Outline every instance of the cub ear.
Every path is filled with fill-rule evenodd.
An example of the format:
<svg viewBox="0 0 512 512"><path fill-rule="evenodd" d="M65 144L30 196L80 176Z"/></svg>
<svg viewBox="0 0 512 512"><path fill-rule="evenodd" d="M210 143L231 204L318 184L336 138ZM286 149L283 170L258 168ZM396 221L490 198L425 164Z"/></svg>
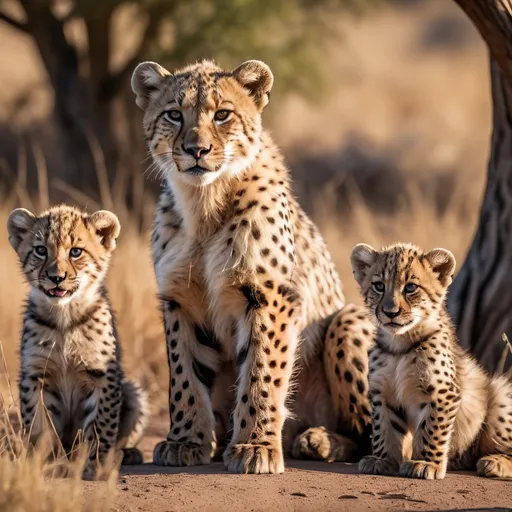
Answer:
<svg viewBox="0 0 512 512"><path fill-rule="evenodd" d="M255 102L260 111L268 104L270 92L273 84L273 75L268 65L258 60L250 60L243 63L234 70L232 74L241 85L249 91L251 96Z"/></svg>
<svg viewBox="0 0 512 512"><path fill-rule="evenodd" d="M357 244L352 250L350 257L351 264L354 276L359 285L361 286L363 281L366 276L367 269L375 262L378 253L372 246L365 244Z"/></svg>
<svg viewBox="0 0 512 512"><path fill-rule="evenodd" d="M26 233L33 228L36 218L30 211L22 208L19 208L12 211L7 220L7 226L9 241L12 247L17 251Z"/></svg>
<svg viewBox="0 0 512 512"><path fill-rule="evenodd" d="M100 237L100 241L105 248L109 251L113 251L116 246L116 240L119 235L121 227L117 216L110 211L102 210L96 212L87 218L87 220L93 227L96 230L96 234Z"/></svg>
<svg viewBox="0 0 512 512"><path fill-rule="evenodd" d="M136 96L136 103L142 110L146 110L147 107L151 98L151 94L157 91L164 78L170 75L170 72L155 62L148 61L139 64L134 71L131 80L131 87Z"/></svg>
<svg viewBox="0 0 512 512"><path fill-rule="evenodd" d="M456 265L456 261L454 255L448 250L440 248L436 248L425 254L424 257L434 272L438 275L438 279L444 287L448 287L451 284Z"/></svg>

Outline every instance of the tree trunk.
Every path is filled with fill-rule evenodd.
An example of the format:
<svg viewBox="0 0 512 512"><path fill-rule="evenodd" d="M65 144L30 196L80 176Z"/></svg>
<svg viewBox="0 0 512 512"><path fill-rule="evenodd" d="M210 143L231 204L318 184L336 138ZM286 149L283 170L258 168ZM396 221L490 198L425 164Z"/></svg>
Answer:
<svg viewBox="0 0 512 512"><path fill-rule="evenodd" d="M505 348L502 338L504 332L512 339L512 38L512 5L508 2L497 0L455 0L472 20L490 49L490 68L493 104L493 130L486 188L478 227L468 255L451 288L448 301L449 308L455 322L462 345L470 349L489 371L495 371ZM508 358L509 366L512 359L509 353Z"/></svg>

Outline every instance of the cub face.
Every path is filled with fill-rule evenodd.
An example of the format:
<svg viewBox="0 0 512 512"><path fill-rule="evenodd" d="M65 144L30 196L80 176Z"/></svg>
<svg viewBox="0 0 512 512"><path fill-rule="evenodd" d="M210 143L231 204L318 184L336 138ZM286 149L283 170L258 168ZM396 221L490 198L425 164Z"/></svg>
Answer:
<svg viewBox="0 0 512 512"><path fill-rule="evenodd" d="M136 96L136 103L144 112L144 130L151 154L162 175L171 181L178 180L196 187L208 185L224 174L236 175L251 165L260 148L261 122L261 112L268 102L269 95L273 82L273 76L268 66L261 61L247 61L232 71L226 72L210 61L201 61L172 74L155 62L145 62L138 65L132 77L132 88Z"/></svg>
<svg viewBox="0 0 512 512"><path fill-rule="evenodd" d="M433 317L432 313L436 312L443 306L446 291L452 280L455 267L455 258L450 251L443 249L435 249L425 254L418 247L408 244L398 244L383 249L379 251L366 244L358 244L352 251L350 259L355 278L361 289L362 295L375 324L382 327L394 336L404 334Z"/></svg>
<svg viewBox="0 0 512 512"><path fill-rule="evenodd" d="M17 253L24 273L28 283L35 292L53 305L63 305L82 297L101 282L106 273L111 253L114 249L120 230L119 220L112 212L101 211L88 215L68 206L58 206L50 209L38 217L25 209L17 209L10 213L7 224L10 243Z"/></svg>

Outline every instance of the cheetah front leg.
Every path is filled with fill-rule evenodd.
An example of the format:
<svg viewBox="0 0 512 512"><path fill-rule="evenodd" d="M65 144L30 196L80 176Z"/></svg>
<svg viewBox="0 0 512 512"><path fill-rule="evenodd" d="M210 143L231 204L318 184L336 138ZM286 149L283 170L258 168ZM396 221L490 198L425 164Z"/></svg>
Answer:
<svg viewBox="0 0 512 512"><path fill-rule="evenodd" d="M208 464L215 450L214 417L209 393L215 376L214 359L214 349L206 346L206 336L199 326L195 324L179 303L173 300L166 300L164 304L164 320L170 372L169 402L171 426L167 439L156 445L153 455L154 463L163 466L186 466Z"/></svg>
<svg viewBox="0 0 512 512"><path fill-rule="evenodd" d="M84 438L88 444L89 458L83 474L85 479L96 479L100 466L107 462L107 456L111 450L115 450L117 441L122 400L121 377L117 362L113 357L107 364L106 371L95 369L87 369L93 383L83 401L84 418L83 425Z"/></svg>
<svg viewBox="0 0 512 512"><path fill-rule="evenodd" d="M420 424L416 430L413 443L413 460L405 460L400 467L400 475L413 478L430 479L441 479L445 477L448 464L448 457L455 418L460 405L460 394L453 383L449 388L436 387L429 396L430 401L421 404L422 410ZM429 388L434 388L432 384Z"/></svg>
<svg viewBox="0 0 512 512"><path fill-rule="evenodd" d="M284 463L282 444L282 429L287 413L285 402L292 372L299 333L297 325L298 313L293 292L284 286L277 287L276 301L248 286L241 288L249 303L244 318L239 320L237 338L237 358L238 380L233 436L224 454L224 462L229 471L241 473L283 473Z"/></svg>

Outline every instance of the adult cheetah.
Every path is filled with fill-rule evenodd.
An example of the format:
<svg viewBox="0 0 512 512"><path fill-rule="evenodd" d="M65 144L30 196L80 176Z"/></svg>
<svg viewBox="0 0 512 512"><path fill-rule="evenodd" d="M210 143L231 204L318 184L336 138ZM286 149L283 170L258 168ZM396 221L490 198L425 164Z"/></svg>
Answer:
<svg viewBox="0 0 512 512"><path fill-rule="evenodd" d="M266 64L258 61L248 61L228 73L210 61L204 60L172 73L152 61L138 65L131 80L137 104L144 112L143 127L152 158L165 181L158 204L152 242L154 265L162 304L171 380L169 394L171 426L167 439L156 446L153 460L160 465L189 465L209 463L216 450L226 446L223 459L229 471L247 473L279 473L284 470L283 449L290 454L332 460L349 460L357 456L371 418L367 393L367 351L372 339L371 324L355 306L345 306L340 281L319 231L297 203L290 189L290 177L280 152L262 127L261 112L267 104L274 77ZM291 379L296 367L297 379Z"/></svg>

